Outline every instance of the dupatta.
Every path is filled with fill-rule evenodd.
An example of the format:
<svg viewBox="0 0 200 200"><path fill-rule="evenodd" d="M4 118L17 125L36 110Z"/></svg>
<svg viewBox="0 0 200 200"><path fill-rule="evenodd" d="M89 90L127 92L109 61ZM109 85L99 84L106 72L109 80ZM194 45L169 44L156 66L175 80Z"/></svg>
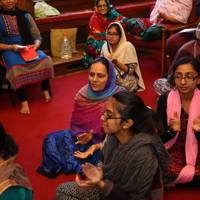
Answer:
<svg viewBox="0 0 200 200"><path fill-rule="evenodd" d="M102 53L102 55L108 59L110 58L110 54L112 55L112 59L116 59L120 62L124 64L137 64L135 71L137 75L139 78L139 85L142 91L143 89L144 91L145 87L144 82L142 77L140 69L136 51L134 46L128 41L127 40L124 29L123 29L122 25L118 22L112 22L107 29L107 33L108 32L109 27L114 24L116 24L120 27L121 31L121 37L115 52L113 52L111 45L107 42L103 45L101 53Z"/></svg>
<svg viewBox="0 0 200 200"><path fill-rule="evenodd" d="M93 130L94 137L93 138L93 142L96 143L101 142L104 136L102 133L102 122L100 119L102 114L104 110L105 104L109 97L116 93L124 90L125 89L121 87L116 85L115 82L116 78L113 64L109 61L108 60L109 66L109 75L107 83L104 90L99 92L97 92L93 91L91 86L90 83L89 83L82 88L80 90L77 94L75 98L74 108L73 109L71 121L71 130L74 135L78 135L80 133L89 132L87 131Z"/></svg>
<svg viewBox="0 0 200 200"><path fill-rule="evenodd" d="M0 165L0 195L7 189L10 187L15 186L21 186L26 188L30 190L32 190L31 184L24 171L20 165L16 163L15 162L16 156L14 156L3 162Z"/></svg>
<svg viewBox="0 0 200 200"><path fill-rule="evenodd" d="M34 41L32 36L28 22L28 21L25 16L27 14L29 14L27 12L22 10L18 8L15 8L15 10L9 11L7 11L2 8L0 10L0 14L3 15L7 15L16 16L17 22L18 27L20 35L21 36L23 45L33 44Z"/></svg>

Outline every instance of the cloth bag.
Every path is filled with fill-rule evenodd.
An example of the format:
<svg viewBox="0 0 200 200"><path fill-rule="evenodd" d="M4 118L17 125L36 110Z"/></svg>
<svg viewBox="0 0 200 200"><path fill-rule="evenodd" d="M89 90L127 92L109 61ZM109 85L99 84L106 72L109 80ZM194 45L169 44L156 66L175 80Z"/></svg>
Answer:
<svg viewBox="0 0 200 200"><path fill-rule="evenodd" d="M35 3L34 8L34 13L36 18L42 18L50 16L60 15L60 12L55 8L46 3L47 2L41 1L39 1Z"/></svg>
<svg viewBox="0 0 200 200"><path fill-rule="evenodd" d="M61 56L61 45L63 41L63 36L65 32L67 35L68 40L69 40L72 47L72 53L78 52L76 50L76 42L77 32L77 28L69 28L67 29L51 29L50 35L51 45L51 52L52 56L59 57Z"/></svg>
<svg viewBox="0 0 200 200"><path fill-rule="evenodd" d="M154 25L150 22L148 18L131 18L126 21L125 26L126 31L127 31L134 35L141 37L142 40L147 40L151 41L161 39L162 33L162 26L158 25Z"/></svg>

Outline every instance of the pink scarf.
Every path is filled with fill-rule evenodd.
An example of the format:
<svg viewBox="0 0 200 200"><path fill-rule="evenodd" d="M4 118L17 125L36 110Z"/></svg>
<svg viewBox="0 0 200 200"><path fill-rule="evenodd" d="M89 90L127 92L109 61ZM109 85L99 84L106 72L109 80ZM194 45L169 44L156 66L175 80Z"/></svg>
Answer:
<svg viewBox="0 0 200 200"><path fill-rule="evenodd" d="M187 126L186 141L185 148L186 162L186 166L182 168L176 180L175 179L175 183L184 183L192 181L195 171L195 166L198 150L198 142L192 129L192 127L194 119L200 116L200 91L197 89L195 89L193 97L190 105L189 112L189 117ZM170 119L173 118L175 112L177 112L179 118L180 118L181 112L181 102L179 92L176 90L171 90L168 96L167 103L167 111L168 125ZM179 132L177 132L176 136L165 144L166 149L170 149L176 142L179 134Z"/></svg>

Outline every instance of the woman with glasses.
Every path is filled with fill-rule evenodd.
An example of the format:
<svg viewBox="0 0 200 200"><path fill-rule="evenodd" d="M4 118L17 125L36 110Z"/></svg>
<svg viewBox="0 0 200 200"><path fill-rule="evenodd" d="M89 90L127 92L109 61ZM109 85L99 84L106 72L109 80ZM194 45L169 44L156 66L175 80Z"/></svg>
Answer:
<svg viewBox="0 0 200 200"><path fill-rule="evenodd" d="M58 131L48 135L45 139L43 145L43 160L41 166L36 171L48 177L52 178L57 176L61 173L69 174L70 173L77 173L81 172L81 164L86 162L90 162L94 164L98 163L100 158L101 158L101 154L99 150L101 146L100 143L104 140L104 135L102 131L102 124L100 118L104 108L106 102L110 96L124 89L116 85L116 78L113 64L105 58L97 58L91 65L89 69L88 84L81 88L77 94L75 98L74 106L72 114L71 123L70 129Z"/></svg>
<svg viewBox="0 0 200 200"><path fill-rule="evenodd" d="M171 156L171 160L168 171L166 174L166 183L176 184L181 183L186 183L200 179L200 171L199 164L200 160L199 153L200 117L200 92L197 86L200 76L200 62L192 57L184 57L176 61L173 67L171 77L170 75L169 81L173 88L171 91L165 94L161 95L158 101L158 105L157 110L159 115L163 122L165 128L165 132L162 137L163 141Z"/></svg>
<svg viewBox="0 0 200 200"><path fill-rule="evenodd" d="M85 54L83 60L86 65L90 64L91 63L93 59L100 55L101 49L106 39L106 30L109 24L114 21L121 21L122 24L123 22L126 18L116 11L110 3L109 0L95 0L95 10L89 22L89 35L85 44L84 47Z"/></svg>
<svg viewBox="0 0 200 200"><path fill-rule="evenodd" d="M131 43L127 41L126 36L124 30L122 26L119 22L112 22L108 27L106 33L106 44L105 42L102 48L101 55L112 61L115 67L115 71L117 79L117 84L124 87L129 91L143 91L145 88L143 80L141 74L138 60L137 55L135 48Z"/></svg>
<svg viewBox="0 0 200 200"><path fill-rule="evenodd" d="M76 176L76 182L65 183L60 185L57 189L57 196L56 200L79 200L83 199L92 200L143 200L152 199L162 200L162 181L161 172L166 168L169 156L158 135L160 129L157 125L159 121L156 114L151 110L145 106L142 100L132 92L128 92L124 91L116 94L107 102L104 113L102 116L103 126L104 131L107 136L102 149L104 159L102 165L95 166L91 164L87 163L83 165L83 173Z"/></svg>

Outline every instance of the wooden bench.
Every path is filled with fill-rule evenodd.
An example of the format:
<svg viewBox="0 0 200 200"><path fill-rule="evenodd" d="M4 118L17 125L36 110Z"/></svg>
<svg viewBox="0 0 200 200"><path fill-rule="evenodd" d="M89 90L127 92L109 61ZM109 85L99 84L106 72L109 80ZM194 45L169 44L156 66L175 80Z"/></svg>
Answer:
<svg viewBox="0 0 200 200"><path fill-rule="evenodd" d="M77 47L77 52L73 54L71 59L65 59L58 57L52 57L52 58L54 65L54 72L55 76L56 76L72 72L79 70L84 69L84 67L85 66L81 65L81 60L83 56L83 46L82 44L78 44Z"/></svg>

